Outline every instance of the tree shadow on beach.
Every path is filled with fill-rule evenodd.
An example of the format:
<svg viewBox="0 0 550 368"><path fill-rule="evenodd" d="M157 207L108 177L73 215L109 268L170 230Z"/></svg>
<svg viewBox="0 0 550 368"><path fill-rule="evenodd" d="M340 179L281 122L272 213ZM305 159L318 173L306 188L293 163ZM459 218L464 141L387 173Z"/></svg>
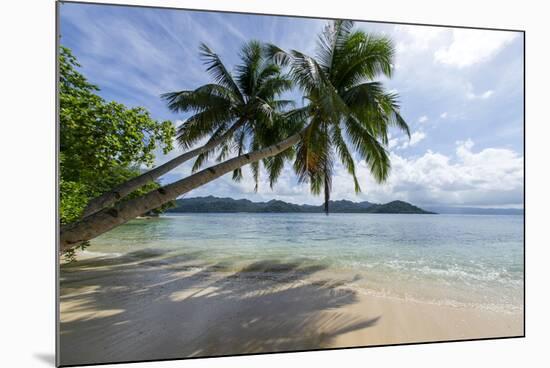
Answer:
<svg viewBox="0 0 550 368"><path fill-rule="evenodd" d="M367 318L340 311L339 308L356 303L359 299L353 290L338 287L344 282L309 277L327 267L302 260L286 261L267 259L236 269L234 264L227 262L204 264L200 252L173 255L163 252L139 251L114 259L97 259L61 267L61 361L62 365L143 360L317 349L328 348L337 336L375 325L380 317Z"/></svg>

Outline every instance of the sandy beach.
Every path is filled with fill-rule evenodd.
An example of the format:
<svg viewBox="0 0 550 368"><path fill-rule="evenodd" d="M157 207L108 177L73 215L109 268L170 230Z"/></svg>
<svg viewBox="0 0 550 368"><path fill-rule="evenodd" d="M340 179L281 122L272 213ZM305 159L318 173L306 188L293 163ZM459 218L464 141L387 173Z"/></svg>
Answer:
<svg viewBox="0 0 550 368"><path fill-rule="evenodd" d="M141 250L118 257L83 257L76 263L61 265L61 361L62 365L254 353L445 340L523 335L523 313L506 313L470 308L447 306L365 294L350 287L351 278L334 278L320 266L295 262L282 262L271 259L252 263L238 269L227 263L204 264L199 257L191 253L168 257L164 252Z"/></svg>

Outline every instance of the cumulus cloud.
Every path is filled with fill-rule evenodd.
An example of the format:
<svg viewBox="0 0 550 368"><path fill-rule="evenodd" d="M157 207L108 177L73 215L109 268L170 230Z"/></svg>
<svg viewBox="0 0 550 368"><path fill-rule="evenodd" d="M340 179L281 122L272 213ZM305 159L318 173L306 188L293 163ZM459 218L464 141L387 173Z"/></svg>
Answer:
<svg viewBox="0 0 550 368"><path fill-rule="evenodd" d="M411 134L410 139L405 136L398 138L391 139L388 143L388 148L391 149L395 147L398 150L406 149L406 148L414 146L426 138L426 134L422 131L416 131Z"/></svg>
<svg viewBox="0 0 550 368"><path fill-rule="evenodd" d="M478 94L474 93L474 91L473 87L471 83L467 83L466 86L466 98L470 100L481 99L487 99L491 97L494 93L494 91L490 89Z"/></svg>
<svg viewBox="0 0 550 368"><path fill-rule="evenodd" d="M445 33L444 29L439 27L421 26L395 25L394 31L402 36L396 46L397 52L400 53L411 51L420 52L425 50L432 46Z"/></svg>
<svg viewBox="0 0 550 368"><path fill-rule="evenodd" d="M442 119L446 119L448 115L448 113L446 112L444 112L440 114L440 118Z"/></svg>
<svg viewBox="0 0 550 368"><path fill-rule="evenodd" d="M391 149L392 149L398 146L399 144L400 139L398 138L392 138L388 140L388 148Z"/></svg>
<svg viewBox="0 0 550 368"><path fill-rule="evenodd" d="M493 95L494 93L494 91L492 90L488 90L480 94L477 94L477 95L472 92L467 92L467 93L466 97L469 99L487 99Z"/></svg>
<svg viewBox="0 0 550 368"><path fill-rule="evenodd" d="M449 45L438 49L434 54L435 61L444 64L461 68L466 67L489 60L501 50L506 45L517 37L517 33L501 31L489 31L469 29L453 29L453 42Z"/></svg>
<svg viewBox="0 0 550 368"><path fill-rule="evenodd" d="M429 150L422 156L414 158L407 158L391 152L392 171L387 182L381 185L375 183L364 163L360 163L358 172L364 191L363 197L369 200L381 202L399 199L422 205L438 204L478 206L494 206L521 205L523 196L523 157L511 150L503 148L488 148L475 152L473 140L457 141L454 155L449 156ZM349 195L353 189L343 171L336 180L334 187L338 197L354 199Z"/></svg>
<svg viewBox="0 0 550 368"><path fill-rule="evenodd" d="M481 100L482 99L486 99L490 97L494 94L494 91L492 90L488 90L486 91L480 95Z"/></svg>
<svg viewBox="0 0 550 368"><path fill-rule="evenodd" d="M428 121L429 120L427 116L426 115L422 115L418 120L418 122L423 123Z"/></svg>
<svg viewBox="0 0 550 368"><path fill-rule="evenodd" d="M409 144L412 146L416 145L418 143L423 140L426 136L426 134L425 133L421 131L416 131L418 132L414 132L411 136Z"/></svg>

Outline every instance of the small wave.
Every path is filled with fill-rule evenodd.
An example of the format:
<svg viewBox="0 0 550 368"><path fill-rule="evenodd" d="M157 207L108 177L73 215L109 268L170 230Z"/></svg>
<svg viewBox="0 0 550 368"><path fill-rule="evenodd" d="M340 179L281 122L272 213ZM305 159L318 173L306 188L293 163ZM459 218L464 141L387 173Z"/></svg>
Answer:
<svg viewBox="0 0 550 368"><path fill-rule="evenodd" d="M408 294L400 295L385 289L381 290L377 290L352 284L347 284L345 287L364 295L375 297L387 298L391 299L416 303L420 303L456 308L471 309L484 310L492 312L507 314L513 314L521 312L523 310L523 306L515 304L503 303L465 302L447 298L437 299L426 297L415 296Z"/></svg>
<svg viewBox="0 0 550 368"><path fill-rule="evenodd" d="M114 258L119 257L123 255L123 253L118 253L114 252L110 253L100 252L94 251L84 250L80 252L80 255L84 258L92 258L101 257Z"/></svg>
<svg viewBox="0 0 550 368"><path fill-rule="evenodd" d="M387 262L379 261L372 262L352 261L346 261L343 265L352 269L377 269L383 273L385 269L392 271L404 272L410 275L426 276L431 277L444 278L448 280L455 280L480 282L497 282L510 284L515 286L522 285L523 281L522 274L515 272L510 272L506 269L502 268L501 269L489 268L479 265L475 265L478 267L464 267L458 264L446 265L436 264L423 260L417 260L413 261L407 260L392 260Z"/></svg>

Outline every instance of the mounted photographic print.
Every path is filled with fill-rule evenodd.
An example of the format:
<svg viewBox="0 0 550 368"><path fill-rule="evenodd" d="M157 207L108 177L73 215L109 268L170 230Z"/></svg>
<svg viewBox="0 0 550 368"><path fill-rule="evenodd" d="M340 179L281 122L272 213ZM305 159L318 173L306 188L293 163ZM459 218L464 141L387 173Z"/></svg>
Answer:
<svg viewBox="0 0 550 368"><path fill-rule="evenodd" d="M58 295L57 364L66 366L482 339L524 337L524 31L518 31L131 6L61 2L57 4L58 36Z"/></svg>

